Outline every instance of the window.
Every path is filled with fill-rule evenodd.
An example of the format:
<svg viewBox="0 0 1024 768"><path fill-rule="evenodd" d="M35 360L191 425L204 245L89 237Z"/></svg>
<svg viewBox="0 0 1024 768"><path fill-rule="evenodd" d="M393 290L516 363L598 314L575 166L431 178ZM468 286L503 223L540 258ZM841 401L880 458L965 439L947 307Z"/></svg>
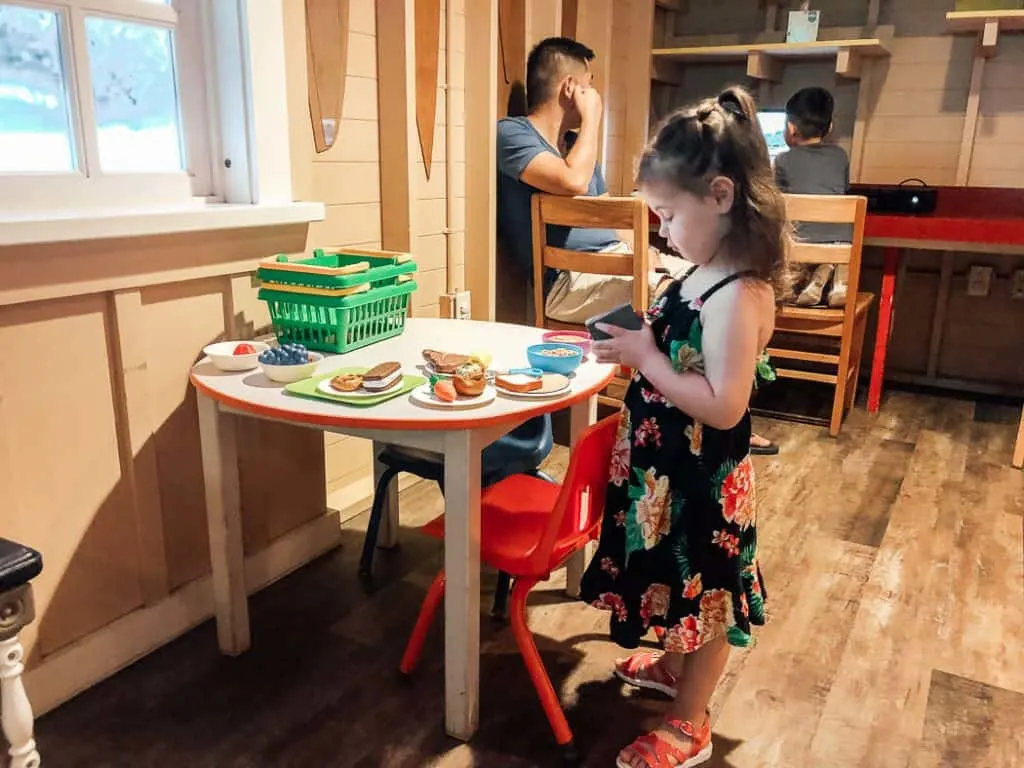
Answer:
<svg viewBox="0 0 1024 768"><path fill-rule="evenodd" d="M204 0L0 0L0 208L80 207L179 203L216 194L211 164L213 137L203 44Z"/></svg>

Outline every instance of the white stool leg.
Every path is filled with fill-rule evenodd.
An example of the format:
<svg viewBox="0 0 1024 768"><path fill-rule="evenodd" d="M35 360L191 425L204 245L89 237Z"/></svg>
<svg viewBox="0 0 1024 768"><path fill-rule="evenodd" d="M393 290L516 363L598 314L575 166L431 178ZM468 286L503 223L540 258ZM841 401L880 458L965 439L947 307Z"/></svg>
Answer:
<svg viewBox="0 0 1024 768"><path fill-rule="evenodd" d="M33 736L33 713L22 679L24 650L17 635L0 642L0 719L5 737L10 745L9 753L11 757L10 768L38 768L41 762Z"/></svg>

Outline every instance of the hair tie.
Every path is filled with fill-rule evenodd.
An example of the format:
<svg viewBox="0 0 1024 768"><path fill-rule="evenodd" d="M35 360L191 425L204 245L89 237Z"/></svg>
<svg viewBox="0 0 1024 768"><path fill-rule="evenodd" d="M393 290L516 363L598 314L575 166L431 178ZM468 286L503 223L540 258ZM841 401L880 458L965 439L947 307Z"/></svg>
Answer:
<svg viewBox="0 0 1024 768"><path fill-rule="evenodd" d="M748 120L747 116L741 104L734 94L730 92L726 92L719 95L717 102L720 107L725 111L729 113L734 117L740 120Z"/></svg>

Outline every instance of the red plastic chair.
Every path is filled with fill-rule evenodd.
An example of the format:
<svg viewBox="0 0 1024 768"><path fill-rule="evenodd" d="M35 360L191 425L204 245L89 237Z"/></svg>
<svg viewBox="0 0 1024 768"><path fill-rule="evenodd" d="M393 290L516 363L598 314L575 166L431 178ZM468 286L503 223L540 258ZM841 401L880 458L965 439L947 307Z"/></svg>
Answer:
<svg viewBox="0 0 1024 768"><path fill-rule="evenodd" d="M581 437L572 453L564 483L560 486L522 474L511 476L486 489L481 497L481 560L513 577L510 612L513 634L557 741L565 749L567 757L574 757L573 735L537 649L527 623L526 599L531 590L599 534L609 474L610 461L620 415L614 414L591 426ZM402 673L411 674L417 665L427 633L445 591L445 574L442 569L429 589L400 664ZM425 533L443 540L444 520L443 514L422 528ZM582 502L587 491L587 504Z"/></svg>

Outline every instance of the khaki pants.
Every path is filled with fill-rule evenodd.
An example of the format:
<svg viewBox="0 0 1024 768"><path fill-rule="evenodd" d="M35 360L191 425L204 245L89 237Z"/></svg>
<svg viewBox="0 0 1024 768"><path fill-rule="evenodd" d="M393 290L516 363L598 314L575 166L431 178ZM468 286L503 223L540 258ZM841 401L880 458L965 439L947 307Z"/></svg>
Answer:
<svg viewBox="0 0 1024 768"><path fill-rule="evenodd" d="M632 277L626 277L568 272L562 272L557 278L546 300L545 313L548 318L565 323L582 323L589 318L614 307L632 301ZM662 266L667 269L672 277L679 278L692 264L679 257L661 253L660 258ZM629 243L619 242L602 251L608 253L633 253ZM648 276L651 295L665 275L651 271Z"/></svg>

